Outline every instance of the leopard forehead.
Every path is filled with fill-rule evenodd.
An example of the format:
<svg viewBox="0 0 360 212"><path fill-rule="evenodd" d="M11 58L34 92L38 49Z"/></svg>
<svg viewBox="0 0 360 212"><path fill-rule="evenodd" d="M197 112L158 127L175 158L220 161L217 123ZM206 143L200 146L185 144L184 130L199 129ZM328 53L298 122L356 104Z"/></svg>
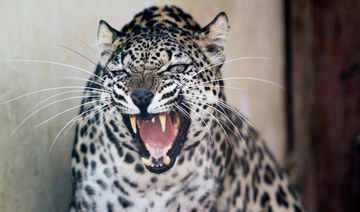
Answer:
<svg viewBox="0 0 360 212"><path fill-rule="evenodd" d="M116 49L109 60L107 66L110 70L123 69L136 73L141 73L147 70L158 70L170 64L183 64L192 62L192 56L196 51L197 47L190 32L174 28L161 28L158 27L154 28L146 28L130 34L124 38L119 38L117 42L115 42L117 45ZM196 52L196 55L200 53Z"/></svg>

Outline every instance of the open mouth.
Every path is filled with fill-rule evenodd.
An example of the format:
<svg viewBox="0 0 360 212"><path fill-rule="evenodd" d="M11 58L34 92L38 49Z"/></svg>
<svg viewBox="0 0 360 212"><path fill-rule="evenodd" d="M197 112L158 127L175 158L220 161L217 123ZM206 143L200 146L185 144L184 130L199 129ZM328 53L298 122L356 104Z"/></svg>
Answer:
<svg viewBox="0 0 360 212"><path fill-rule="evenodd" d="M128 124L132 131L137 141L142 159L147 169L152 172L157 173L161 173L167 171L173 166L186 138L186 133L189 126L189 121L183 117L179 111L175 110L172 110L165 113L155 114L148 114L145 119L144 116L132 115L127 116Z"/></svg>

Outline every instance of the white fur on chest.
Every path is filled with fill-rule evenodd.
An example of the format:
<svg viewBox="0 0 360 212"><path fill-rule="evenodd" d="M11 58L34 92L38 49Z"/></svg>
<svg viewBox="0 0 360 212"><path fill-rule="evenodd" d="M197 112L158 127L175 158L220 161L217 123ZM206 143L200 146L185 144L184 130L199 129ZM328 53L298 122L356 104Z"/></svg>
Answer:
<svg viewBox="0 0 360 212"><path fill-rule="evenodd" d="M145 173L140 173L136 172L134 167L138 164L143 164L139 155L135 152L130 152L134 157L135 161L130 164L124 162L124 154L131 151L123 147L124 153L123 157L119 157L117 148L105 136L103 139L106 146L102 146L96 139L90 142L95 142L97 147L97 153L93 155L89 153L87 157L89 161L97 161L97 166L95 171L89 168L84 170L84 179L76 195L86 200L86 202L95 203L99 211L106 211L110 204L115 211L124 210L119 203L120 199L128 200L132 205L124 209L127 211L144 211L147 209L151 211L176 211L180 205L180 211L188 211L193 208L198 207L198 199L207 192L212 194L208 201L213 201L216 191L216 183L215 179L210 179L204 180L206 174L203 168L212 166L211 161L205 161L201 169L195 165L195 160L189 161L184 161L182 165L175 164L173 168L166 172L161 174L150 173L144 166ZM85 187L90 185L94 190L95 195L90 197L86 193ZM106 159L107 163L103 165L99 160L100 153ZM107 185L105 190L97 183L100 179ZM199 157L198 153L195 153L194 158Z"/></svg>

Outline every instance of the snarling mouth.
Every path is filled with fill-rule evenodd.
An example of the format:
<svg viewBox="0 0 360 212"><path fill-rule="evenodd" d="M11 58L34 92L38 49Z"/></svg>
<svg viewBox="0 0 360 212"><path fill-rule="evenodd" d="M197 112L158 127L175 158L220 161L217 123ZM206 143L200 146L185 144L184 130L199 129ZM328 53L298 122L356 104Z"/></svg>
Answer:
<svg viewBox="0 0 360 212"><path fill-rule="evenodd" d="M165 113L155 114L150 114L146 117L142 116L132 115L127 116L132 132L137 141L143 162L148 170L155 173L161 173L167 171L173 166L186 138L186 133L190 124L187 118L186 120L178 110L172 110Z"/></svg>

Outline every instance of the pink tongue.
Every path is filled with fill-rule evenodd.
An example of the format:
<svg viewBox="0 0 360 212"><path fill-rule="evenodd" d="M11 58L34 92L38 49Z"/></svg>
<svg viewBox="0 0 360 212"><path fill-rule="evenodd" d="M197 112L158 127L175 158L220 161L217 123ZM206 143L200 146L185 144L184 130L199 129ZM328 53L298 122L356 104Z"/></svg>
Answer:
<svg viewBox="0 0 360 212"><path fill-rule="evenodd" d="M166 129L163 133L162 131L161 124L158 115L155 116L155 122L154 124L151 120L147 121L143 121L140 128L140 136L142 139L144 143L148 143L151 147L158 148L164 148L166 147L173 141L174 137L174 132L173 125L170 118L169 114L166 114Z"/></svg>

